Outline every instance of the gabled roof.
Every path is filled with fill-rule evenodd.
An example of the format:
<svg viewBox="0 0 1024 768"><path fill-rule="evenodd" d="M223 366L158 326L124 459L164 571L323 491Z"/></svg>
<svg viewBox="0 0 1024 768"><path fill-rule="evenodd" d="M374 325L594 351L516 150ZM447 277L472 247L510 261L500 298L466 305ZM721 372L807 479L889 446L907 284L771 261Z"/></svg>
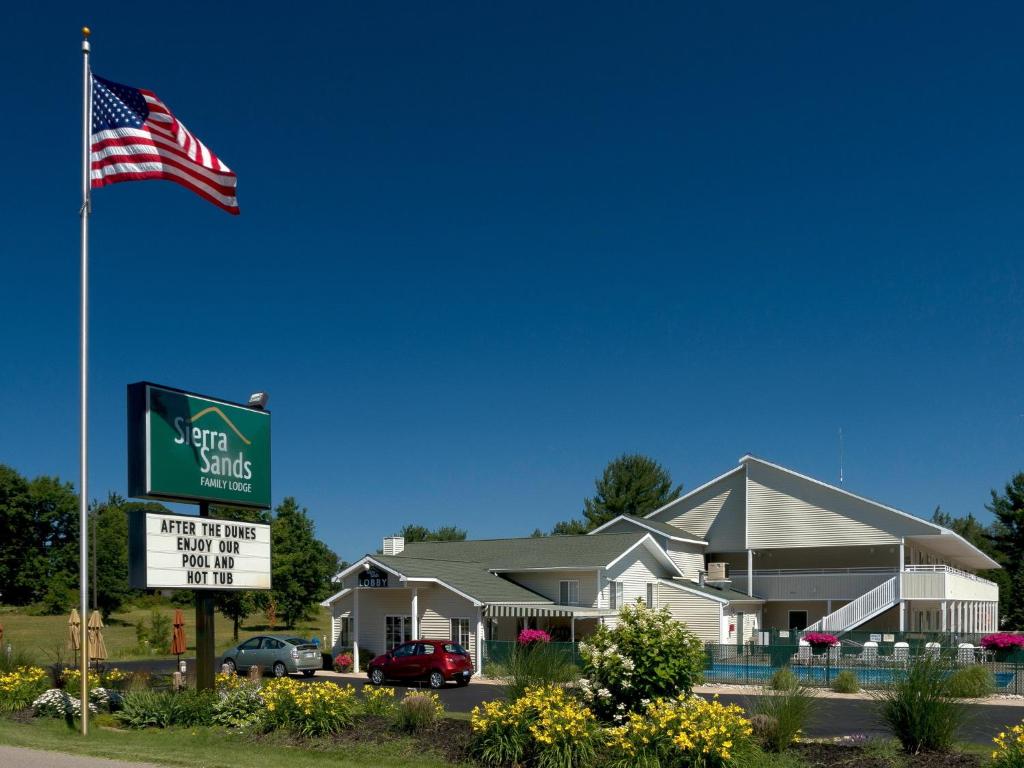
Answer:
<svg viewBox="0 0 1024 768"><path fill-rule="evenodd" d="M719 482L739 472L744 472L744 467L742 464L730 470L697 487L648 514L644 516L647 521L675 505L693 496L698 494Z"/></svg>
<svg viewBox="0 0 1024 768"><path fill-rule="evenodd" d="M620 522L627 522L638 527L680 542L707 545L708 542L699 537L671 524L626 514L622 514L605 523L587 534L591 535L598 534L606 529Z"/></svg>
<svg viewBox="0 0 1024 768"><path fill-rule="evenodd" d="M394 557L403 558L413 557L440 560L470 561L486 564L489 569L505 571L545 568L550 569L599 568L604 567L645 538L647 532L639 531L629 533L594 536L578 535L437 542L406 543L404 551Z"/></svg>
<svg viewBox="0 0 1024 768"><path fill-rule="evenodd" d="M762 599L725 587L719 587L706 584L702 585L696 582L682 579L660 579L659 583L685 591L699 594L726 603L738 602L763 603Z"/></svg>
<svg viewBox="0 0 1024 768"><path fill-rule="evenodd" d="M388 571L394 576L413 585L417 583L435 583L445 587L478 604L495 602L504 603L535 603L539 605L552 605L553 601L492 573L483 565L479 563L397 556L367 555L337 575L333 580L339 580L361 569L366 565L374 565ZM346 594L343 590L325 602L329 602Z"/></svg>

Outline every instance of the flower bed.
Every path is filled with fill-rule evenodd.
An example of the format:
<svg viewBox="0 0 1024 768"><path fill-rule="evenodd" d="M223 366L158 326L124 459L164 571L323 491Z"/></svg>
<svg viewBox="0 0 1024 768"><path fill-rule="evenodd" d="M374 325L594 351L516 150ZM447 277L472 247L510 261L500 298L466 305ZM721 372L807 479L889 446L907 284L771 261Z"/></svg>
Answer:
<svg viewBox="0 0 1024 768"><path fill-rule="evenodd" d="M20 667L7 674L0 674L0 712L9 712L28 708L32 703L47 687L47 673L41 667Z"/></svg>

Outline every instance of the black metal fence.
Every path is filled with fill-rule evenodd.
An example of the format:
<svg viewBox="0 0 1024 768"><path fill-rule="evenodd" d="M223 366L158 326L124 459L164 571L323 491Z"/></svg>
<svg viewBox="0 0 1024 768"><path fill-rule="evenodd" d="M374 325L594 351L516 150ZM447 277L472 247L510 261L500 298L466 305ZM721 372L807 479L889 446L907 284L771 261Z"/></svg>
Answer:
<svg viewBox="0 0 1024 768"><path fill-rule="evenodd" d="M962 648L957 644L926 646L939 641L927 639L901 640L879 643L877 648L844 641L842 645L818 651L795 640L764 645L707 644L705 652L705 682L753 685L767 685L781 668L788 667L805 686L829 687L840 672L851 670L862 688L878 688L899 679L914 657L930 655L945 661L951 669L981 664L993 674L998 692L1017 694L1024 693L1024 655L1016 654L1006 657L978 648Z"/></svg>

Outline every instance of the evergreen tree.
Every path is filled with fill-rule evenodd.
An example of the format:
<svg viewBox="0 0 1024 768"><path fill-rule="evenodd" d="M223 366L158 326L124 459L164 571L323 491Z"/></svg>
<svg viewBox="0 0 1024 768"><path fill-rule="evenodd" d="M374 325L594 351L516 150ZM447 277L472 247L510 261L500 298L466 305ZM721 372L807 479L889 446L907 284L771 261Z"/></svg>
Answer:
<svg viewBox="0 0 1024 768"><path fill-rule="evenodd" d="M1001 584L1001 605L1002 623L1012 628L1024 627L1024 472L1015 475L1005 486L1003 495L991 490L991 503L986 507L995 515L994 540L998 553L998 559L1004 570L1006 582Z"/></svg>
<svg viewBox="0 0 1024 768"><path fill-rule="evenodd" d="M406 543L417 542L452 541L464 541L467 537L467 531L453 526L442 526L432 530L420 525L408 524L401 529L398 535L403 536Z"/></svg>
<svg viewBox="0 0 1024 768"><path fill-rule="evenodd" d="M571 520L558 523L553 530L553 534L566 535L585 533L591 531L619 515L626 514L642 517L679 497L682 485L673 486L671 474L655 460L639 454L625 454L609 462L600 478L595 480L595 495L584 500L583 521Z"/></svg>

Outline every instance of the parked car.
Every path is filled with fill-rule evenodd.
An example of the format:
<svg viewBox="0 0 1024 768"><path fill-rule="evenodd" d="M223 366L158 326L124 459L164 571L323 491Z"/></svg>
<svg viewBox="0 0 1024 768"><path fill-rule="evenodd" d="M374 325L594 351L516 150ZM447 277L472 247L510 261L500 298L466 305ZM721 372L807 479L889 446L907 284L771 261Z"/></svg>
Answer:
<svg viewBox="0 0 1024 768"><path fill-rule="evenodd" d="M450 640L415 640L398 646L385 654L376 657L369 663L368 676L371 683L379 686L386 680L406 681L426 680L433 689L440 689L451 680L461 687L468 684L473 672L472 661L467 651L459 644Z"/></svg>
<svg viewBox="0 0 1024 768"><path fill-rule="evenodd" d="M223 655L223 664L233 671L247 672L251 667L259 667L266 673L279 677L300 672L307 677L313 676L317 670L322 668L322 656L318 646L304 639L292 636L275 636L267 635L250 638L227 650Z"/></svg>

